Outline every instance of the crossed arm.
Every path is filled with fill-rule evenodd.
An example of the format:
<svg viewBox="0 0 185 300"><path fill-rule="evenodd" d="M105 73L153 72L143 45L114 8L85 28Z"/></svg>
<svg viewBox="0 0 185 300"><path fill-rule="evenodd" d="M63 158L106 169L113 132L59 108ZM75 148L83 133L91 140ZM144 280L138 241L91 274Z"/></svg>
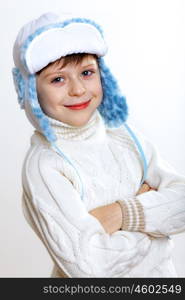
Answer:
<svg viewBox="0 0 185 300"><path fill-rule="evenodd" d="M115 202L111 204L98 207L88 212L96 218L98 219L98 220L102 225L107 233L111 234L119 230L120 230L122 222L123 215L122 214L122 210L120 204L116 202ZM144 183L140 188L136 195L137 195L156 189L151 188L147 183Z"/></svg>

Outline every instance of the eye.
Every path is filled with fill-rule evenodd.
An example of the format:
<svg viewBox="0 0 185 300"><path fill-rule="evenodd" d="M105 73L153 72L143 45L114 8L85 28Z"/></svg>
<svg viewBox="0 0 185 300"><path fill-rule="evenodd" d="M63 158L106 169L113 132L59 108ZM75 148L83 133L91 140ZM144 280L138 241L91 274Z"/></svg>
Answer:
<svg viewBox="0 0 185 300"><path fill-rule="evenodd" d="M89 77L95 72L91 70L86 70L82 72L82 75L85 77Z"/></svg>
<svg viewBox="0 0 185 300"><path fill-rule="evenodd" d="M60 77L58 77L54 79L53 78L52 83L60 83L64 81L64 78Z"/></svg>

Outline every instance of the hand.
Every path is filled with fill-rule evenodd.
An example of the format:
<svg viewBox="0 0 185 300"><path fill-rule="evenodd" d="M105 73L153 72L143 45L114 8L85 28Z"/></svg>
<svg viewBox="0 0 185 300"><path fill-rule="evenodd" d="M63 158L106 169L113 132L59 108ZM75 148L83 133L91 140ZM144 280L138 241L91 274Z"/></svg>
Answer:
<svg viewBox="0 0 185 300"><path fill-rule="evenodd" d="M150 191L154 190L152 191L156 191L156 189L152 188L151 188L145 181L140 188L136 195L137 195Z"/></svg>
<svg viewBox="0 0 185 300"><path fill-rule="evenodd" d="M110 234L111 234L117 231L121 228L122 220L122 212L120 206L117 202L114 202L114 203L107 205L101 206L93 209L88 213L90 214L96 218L101 224L106 232ZM136 195L153 190L155 190L155 189L150 187L147 183L144 183L140 188L137 194Z"/></svg>
<svg viewBox="0 0 185 300"><path fill-rule="evenodd" d="M119 230L121 226L122 222L122 212L119 204L115 202L114 203L107 205L101 206L91 210L89 213L90 214L96 218L98 219L98 220L104 228L104 229L107 233L111 234L114 232Z"/></svg>

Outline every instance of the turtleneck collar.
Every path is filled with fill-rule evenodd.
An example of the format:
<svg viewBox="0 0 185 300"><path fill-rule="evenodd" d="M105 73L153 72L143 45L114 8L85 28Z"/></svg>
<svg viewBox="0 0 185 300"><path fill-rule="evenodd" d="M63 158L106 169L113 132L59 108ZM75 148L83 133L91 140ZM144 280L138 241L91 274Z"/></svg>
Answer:
<svg viewBox="0 0 185 300"><path fill-rule="evenodd" d="M98 110L96 109L91 117L88 122L84 125L80 127L73 126L54 119L49 117L48 118L57 138L57 140L61 140L80 141L90 139L94 136L97 136L97 134L101 135L105 133L105 129L104 122Z"/></svg>

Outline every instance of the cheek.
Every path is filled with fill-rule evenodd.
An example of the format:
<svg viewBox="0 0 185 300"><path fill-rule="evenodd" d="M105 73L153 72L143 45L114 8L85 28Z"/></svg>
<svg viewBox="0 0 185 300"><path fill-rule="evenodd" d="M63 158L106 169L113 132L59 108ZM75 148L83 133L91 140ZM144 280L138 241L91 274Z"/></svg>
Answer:
<svg viewBox="0 0 185 300"><path fill-rule="evenodd" d="M96 80L96 81L92 83L91 88L92 91L95 96L101 98L103 96L103 92L101 82L100 80Z"/></svg>
<svg viewBox="0 0 185 300"><path fill-rule="evenodd" d="M97 87L96 92L98 97L101 98L103 97L103 91L101 83L101 81L99 81L97 85Z"/></svg>
<svg viewBox="0 0 185 300"><path fill-rule="evenodd" d="M38 92L38 99L40 104L44 109L51 105L51 101L52 103L50 96L50 94L44 89L40 89Z"/></svg>
<svg viewBox="0 0 185 300"><path fill-rule="evenodd" d="M61 104L62 100L62 95L60 91L60 89L50 88L46 89L44 89L39 91L39 100L42 106L49 109L50 108L54 108L58 105Z"/></svg>

